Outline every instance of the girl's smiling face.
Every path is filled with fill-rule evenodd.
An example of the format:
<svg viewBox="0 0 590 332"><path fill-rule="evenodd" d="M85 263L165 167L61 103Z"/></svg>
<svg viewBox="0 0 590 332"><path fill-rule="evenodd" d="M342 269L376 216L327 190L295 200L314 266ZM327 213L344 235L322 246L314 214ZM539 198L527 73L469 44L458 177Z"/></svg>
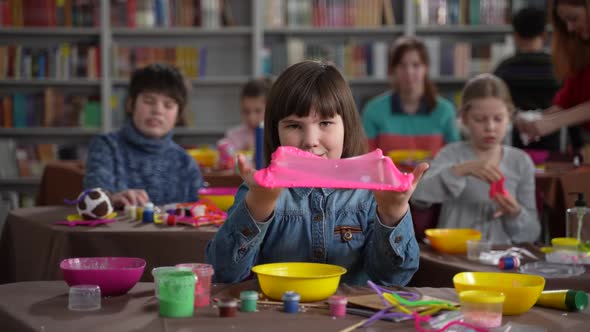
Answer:
<svg viewBox="0 0 590 332"><path fill-rule="evenodd" d="M564 3L562 4L558 4L557 9L557 14L565 24L567 29L569 33L574 34L584 41L590 41L590 27L588 14L586 8L583 6L576 6Z"/></svg>

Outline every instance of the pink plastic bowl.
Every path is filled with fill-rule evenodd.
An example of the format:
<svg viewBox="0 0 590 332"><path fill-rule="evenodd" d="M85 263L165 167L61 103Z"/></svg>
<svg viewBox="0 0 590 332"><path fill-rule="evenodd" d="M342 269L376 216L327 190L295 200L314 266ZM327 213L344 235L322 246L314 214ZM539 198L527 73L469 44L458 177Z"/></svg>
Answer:
<svg viewBox="0 0 590 332"><path fill-rule="evenodd" d="M128 292L139 280L143 272L146 265L146 261L140 258L122 257L84 257L80 258L71 258L63 260L60 264L60 268L64 274L64 279L69 286L81 285L86 284L97 285L100 287L102 296L111 296L122 295Z"/></svg>
<svg viewBox="0 0 590 332"><path fill-rule="evenodd" d="M523 150L529 155L535 165L538 165L543 163L549 158L550 152L546 150L527 149Z"/></svg>

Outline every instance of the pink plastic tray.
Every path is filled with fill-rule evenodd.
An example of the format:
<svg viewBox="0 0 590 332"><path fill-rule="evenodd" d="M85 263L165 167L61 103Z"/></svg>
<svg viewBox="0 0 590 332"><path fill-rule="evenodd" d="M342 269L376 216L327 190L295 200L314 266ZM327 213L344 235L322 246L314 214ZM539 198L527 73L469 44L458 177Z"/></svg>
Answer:
<svg viewBox="0 0 590 332"><path fill-rule="evenodd" d="M360 156L335 160L322 158L294 147L280 147L273 153L271 163L267 168L257 171L254 176L256 182L260 185L267 188L284 187L310 187L364 189L406 191L410 188L414 179L413 175L400 172L389 157L385 157L380 149Z"/></svg>

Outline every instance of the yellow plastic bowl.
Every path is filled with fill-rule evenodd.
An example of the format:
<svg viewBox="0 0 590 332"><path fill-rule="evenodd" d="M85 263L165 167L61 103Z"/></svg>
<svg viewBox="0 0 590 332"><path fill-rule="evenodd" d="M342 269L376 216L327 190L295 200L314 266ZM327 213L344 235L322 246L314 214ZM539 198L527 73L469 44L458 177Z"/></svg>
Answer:
<svg viewBox="0 0 590 332"><path fill-rule="evenodd" d="M431 246L437 250L442 252L454 254L466 253L467 250L466 245L467 240L481 240L481 232L477 230L465 228L465 229L459 228L453 229L454 228L440 229L429 229L425 230L425 234L430 243Z"/></svg>
<svg viewBox="0 0 590 332"><path fill-rule="evenodd" d="M513 273L485 272L462 272L457 274L453 277L453 281L455 289L458 293L469 290L476 290L495 291L503 293L505 297L503 308L503 314L508 315L517 315L527 312L536 302L544 288L545 280L542 276Z"/></svg>
<svg viewBox="0 0 590 332"><path fill-rule="evenodd" d="M206 148L201 148L197 149L190 149L186 151L201 167L210 168L214 168L217 163L219 154L217 150Z"/></svg>
<svg viewBox="0 0 590 332"><path fill-rule="evenodd" d="M300 294L301 297L300 302L312 302L324 300L334 294L338 287L341 275L346 273L346 269L340 266L317 263L288 262L284 263L274 263L258 265L253 267L251 270L257 274L261 290L268 298L280 301L284 292L289 291L294 291Z"/></svg>
<svg viewBox="0 0 590 332"><path fill-rule="evenodd" d="M391 158L394 163L398 163L412 161L420 161L432 158L431 152L427 150L392 150L387 153L387 156Z"/></svg>

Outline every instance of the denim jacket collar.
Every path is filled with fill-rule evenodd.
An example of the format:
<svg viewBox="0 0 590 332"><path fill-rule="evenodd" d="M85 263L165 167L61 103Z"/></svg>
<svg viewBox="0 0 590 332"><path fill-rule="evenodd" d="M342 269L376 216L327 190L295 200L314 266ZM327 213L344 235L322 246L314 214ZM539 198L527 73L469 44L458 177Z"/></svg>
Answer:
<svg viewBox="0 0 590 332"><path fill-rule="evenodd" d="M292 188L292 189L296 194L302 198L309 196L316 188ZM328 196L336 190L335 188L320 188L317 190L321 190L324 196Z"/></svg>

